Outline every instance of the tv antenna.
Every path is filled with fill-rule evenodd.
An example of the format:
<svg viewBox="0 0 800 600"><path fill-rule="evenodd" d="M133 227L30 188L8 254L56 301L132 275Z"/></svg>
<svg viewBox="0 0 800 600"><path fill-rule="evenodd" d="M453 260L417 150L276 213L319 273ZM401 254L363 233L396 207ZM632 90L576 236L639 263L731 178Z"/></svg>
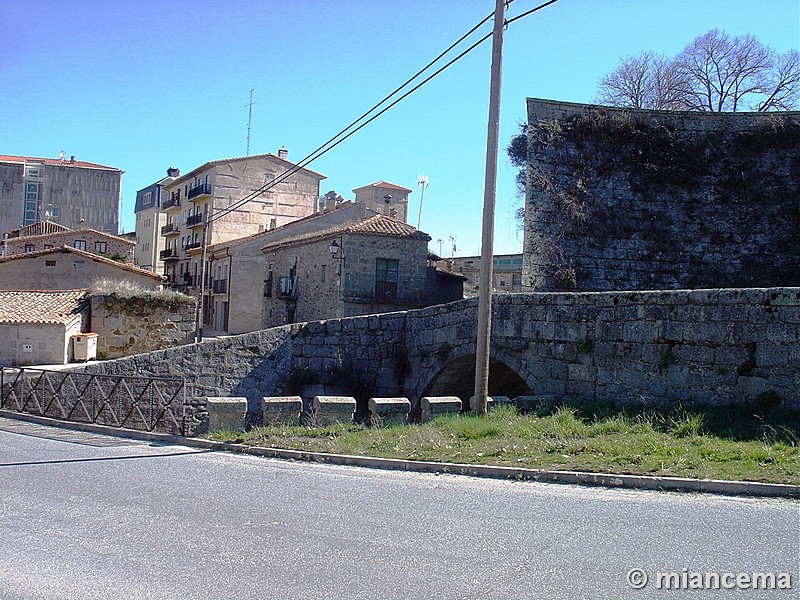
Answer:
<svg viewBox="0 0 800 600"><path fill-rule="evenodd" d="M423 204L424 196L424 192L429 183L428 178L424 175L418 175L418 179L417 186L422 186L418 219L417 228L418 229L420 228L421 220L421 216Z"/></svg>
<svg viewBox="0 0 800 600"><path fill-rule="evenodd" d="M246 152L246 156L249 156L250 146L251 133L252 111L252 106L256 103L253 100L253 95L254 89L251 89L249 93L249 101L247 105L246 105L249 109L248 113L247 136Z"/></svg>

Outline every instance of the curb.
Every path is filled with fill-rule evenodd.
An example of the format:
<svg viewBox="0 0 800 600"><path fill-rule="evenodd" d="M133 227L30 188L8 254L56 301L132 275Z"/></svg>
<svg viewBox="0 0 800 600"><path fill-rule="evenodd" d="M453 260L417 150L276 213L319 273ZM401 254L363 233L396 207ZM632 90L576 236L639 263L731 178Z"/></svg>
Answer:
<svg viewBox="0 0 800 600"><path fill-rule="evenodd" d="M0 417L56 427L131 439L272 458L297 461L412 472L461 475L474 477L643 490L710 493L722 495L791 498L800 498L800 485L739 481L713 480L568 471L556 471L537 469L407 460L356 456L254 446L167 434L147 432L93 424L61 421L55 419L4 410L0 410Z"/></svg>

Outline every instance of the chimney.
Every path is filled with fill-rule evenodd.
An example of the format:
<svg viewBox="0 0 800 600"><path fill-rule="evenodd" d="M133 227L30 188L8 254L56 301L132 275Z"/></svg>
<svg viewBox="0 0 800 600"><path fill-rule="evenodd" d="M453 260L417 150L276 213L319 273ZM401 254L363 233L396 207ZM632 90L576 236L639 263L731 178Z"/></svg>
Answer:
<svg viewBox="0 0 800 600"><path fill-rule="evenodd" d="M288 154L288 150L283 146L281 146L281 147L278 151L278 157L283 159L287 159Z"/></svg>
<svg viewBox="0 0 800 600"><path fill-rule="evenodd" d="M180 175L180 169L179 169L175 167L169 167L167 170L167 175L170 177L179 177Z"/></svg>
<svg viewBox="0 0 800 600"><path fill-rule="evenodd" d="M75 155L71 155L70 159L70 163L74 163L76 162L76 158Z"/></svg>

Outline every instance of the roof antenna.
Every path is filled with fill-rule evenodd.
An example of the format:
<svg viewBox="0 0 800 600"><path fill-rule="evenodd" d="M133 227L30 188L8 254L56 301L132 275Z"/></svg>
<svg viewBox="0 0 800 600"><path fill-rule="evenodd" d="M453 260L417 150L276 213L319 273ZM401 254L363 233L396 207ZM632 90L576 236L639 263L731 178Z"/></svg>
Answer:
<svg viewBox="0 0 800 600"><path fill-rule="evenodd" d="M249 93L249 101L247 105L244 105L249 107L248 116L247 135L246 152L246 156L249 156L250 148L251 129L252 113L252 107L254 103L253 100L253 95L254 89L251 89Z"/></svg>

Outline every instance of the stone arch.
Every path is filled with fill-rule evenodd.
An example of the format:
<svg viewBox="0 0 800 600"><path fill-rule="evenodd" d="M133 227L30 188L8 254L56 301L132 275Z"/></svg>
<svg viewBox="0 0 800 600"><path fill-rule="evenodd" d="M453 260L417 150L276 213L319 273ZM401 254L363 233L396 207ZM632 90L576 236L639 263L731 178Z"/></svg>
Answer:
<svg viewBox="0 0 800 600"><path fill-rule="evenodd" d="M476 359L475 354L466 354L450 361L430 378L424 387L420 397L431 396L458 396L467 410L469 398L474 394ZM512 399L516 396L530 394L531 390L524 378L504 362L495 357L490 357L489 370L489 394L507 396Z"/></svg>

